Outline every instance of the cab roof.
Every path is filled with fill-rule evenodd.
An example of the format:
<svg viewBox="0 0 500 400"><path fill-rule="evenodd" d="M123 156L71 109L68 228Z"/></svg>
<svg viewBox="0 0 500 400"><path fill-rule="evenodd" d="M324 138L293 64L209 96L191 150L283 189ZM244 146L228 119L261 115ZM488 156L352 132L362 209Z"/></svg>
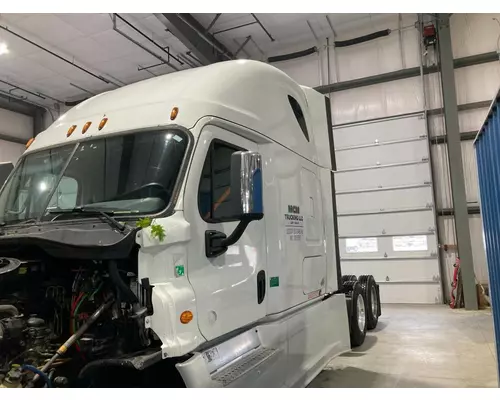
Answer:
<svg viewBox="0 0 500 400"><path fill-rule="evenodd" d="M228 120L254 130L306 156L308 141L299 125L289 100L289 96L296 100L302 109L307 128L312 135L312 121L308 109L306 95L300 86L282 71L265 63L249 60L235 60L168 74L142 81L95 96L75 106L53 123L49 128L38 135L27 151L33 151L44 148L117 133L160 126L177 125L191 130L202 117L213 116ZM178 114L174 121L170 119L171 109L178 107ZM102 131L98 129L99 123L105 116L108 120ZM90 128L83 135L82 128L87 122L91 122ZM72 124L78 126L68 138L67 133Z"/></svg>

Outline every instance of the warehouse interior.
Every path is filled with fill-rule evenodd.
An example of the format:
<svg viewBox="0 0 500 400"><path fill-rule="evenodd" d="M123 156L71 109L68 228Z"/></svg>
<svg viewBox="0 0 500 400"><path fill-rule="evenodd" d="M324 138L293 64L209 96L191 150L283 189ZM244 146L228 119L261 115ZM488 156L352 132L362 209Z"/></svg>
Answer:
<svg viewBox="0 0 500 400"><path fill-rule="evenodd" d="M235 59L263 61L285 72L300 85L312 87L330 99L336 162L336 197L342 274L372 274L380 286L380 298L383 308L378 327L368 333L364 345L335 359L308 386L314 387L497 387L497 356L491 308L491 290L486 252L474 141L498 95L500 83L500 14L185 14L131 14L127 13L59 14L0 14L0 163L16 165L30 139L62 119L64 113L93 96L149 78ZM453 288L459 265L461 274L458 290Z"/></svg>

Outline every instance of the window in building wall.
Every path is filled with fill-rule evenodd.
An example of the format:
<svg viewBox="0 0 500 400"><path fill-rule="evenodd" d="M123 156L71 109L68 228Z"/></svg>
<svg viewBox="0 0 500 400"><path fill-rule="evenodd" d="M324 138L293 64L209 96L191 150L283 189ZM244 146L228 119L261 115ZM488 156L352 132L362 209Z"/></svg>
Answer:
<svg viewBox="0 0 500 400"><path fill-rule="evenodd" d="M397 236L393 237L393 251L428 251L427 236L425 235L420 235L418 236Z"/></svg>
<svg viewBox="0 0 500 400"><path fill-rule="evenodd" d="M346 239L346 253L367 253L378 252L378 242L377 238L371 238L350 238Z"/></svg>

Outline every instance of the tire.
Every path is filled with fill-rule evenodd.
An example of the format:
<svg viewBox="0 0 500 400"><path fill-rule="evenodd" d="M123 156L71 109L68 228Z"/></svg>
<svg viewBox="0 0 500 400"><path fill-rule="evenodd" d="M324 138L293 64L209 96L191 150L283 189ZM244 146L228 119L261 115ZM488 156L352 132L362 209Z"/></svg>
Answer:
<svg viewBox="0 0 500 400"><path fill-rule="evenodd" d="M343 285L349 290L346 299L348 310L350 337L351 347L356 347L362 345L365 339L367 329L366 316L366 310L364 298L361 285L358 281L348 281Z"/></svg>
<svg viewBox="0 0 500 400"><path fill-rule="evenodd" d="M354 275L343 275L342 278L342 282L343 284L349 281L356 281L357 279L358 278Z"/></svg>
<svg viewBox="0 0 500 400"><path fill-rule="evenodd" d="M372 275L361 275L359 279L365 301L366 309L366 321L367 329L370 330L376 328L378 322L378 318L380 314L380 305L378 288L375 280Z"/></svg>

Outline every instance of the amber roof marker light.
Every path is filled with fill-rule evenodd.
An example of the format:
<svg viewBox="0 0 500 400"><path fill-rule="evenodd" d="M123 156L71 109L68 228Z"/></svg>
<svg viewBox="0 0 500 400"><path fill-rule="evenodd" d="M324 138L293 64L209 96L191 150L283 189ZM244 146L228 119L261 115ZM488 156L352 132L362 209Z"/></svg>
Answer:
<svg viewBox="0 0 500 400"><path fill-rule="evenodd" d="M77 127L77 125L72 125L68 130L66 136L69 137L71 136L76 129Z"/></svg>
<svg viewBox="0 0 500 400"><path fill-rule="evenodd" d="M101 131L105 126L108 120L107 116L106 118L105 116L100 122L98 128L99 131Z"/></svg>
<svg viewBox="0 0 500 400"><path fill-rule="evenodd" d="M85 134L91 125L92 123L93 122L90 121L86 122L82 129L82 134Z"/></svg>
<svg viewBox="0 0 500 400"><path fill-rule="evenodd" d="M178 107L173 107L171 111L170 118L171 121L175 120L177 116L179 111Z"/></svg>
<svg viewBox="0 0 500 400"><path fill-rule="evenodd" d="M25 146L27 150L28 149L34 141L36 139L34 138L30 138L26 144Z"/></svg>

